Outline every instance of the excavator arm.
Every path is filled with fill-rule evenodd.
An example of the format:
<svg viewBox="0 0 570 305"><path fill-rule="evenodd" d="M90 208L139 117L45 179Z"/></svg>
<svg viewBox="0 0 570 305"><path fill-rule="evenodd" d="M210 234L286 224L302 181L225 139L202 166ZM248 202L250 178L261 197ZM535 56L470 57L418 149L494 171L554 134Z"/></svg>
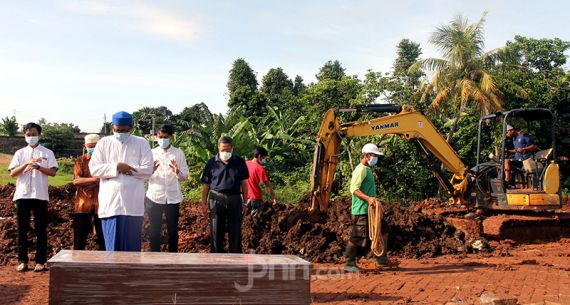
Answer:
<svg viewBox="0 0 570 305"><path fill-rule="evenodd" d="M458 204L465 204L465 194L468 184L468 169L461 160L457 153L437 130L431 121L422 114L409 107L402 107L394 105L372 105L368 106L360 106L354 109L329 109L326 113L318 134L314 157L311 181L312 199L311 209L325 212L328 207L335 170L339 160L340 144L343 137L351 137L375 135L395 135L407 140L414 140L419 147L425 154L431 168L441 184L450 194L454 202ZM365 121L360 121L340 124L337 113L350 111L361 112L397 112L397 114L385 116ZM450 181L446 180L433 158L437 159L453 176Z"/></svg>

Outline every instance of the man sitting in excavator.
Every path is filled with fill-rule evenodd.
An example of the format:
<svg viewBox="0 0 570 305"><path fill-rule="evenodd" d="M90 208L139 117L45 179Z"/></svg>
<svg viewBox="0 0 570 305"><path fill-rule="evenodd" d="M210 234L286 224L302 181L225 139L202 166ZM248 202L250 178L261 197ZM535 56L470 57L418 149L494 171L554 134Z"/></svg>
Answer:
<svg viewBox="0 0 570 305"><path fill-rule="evenodd" d="M534 143L532 136L530 134L521 132L518 128L516 128L511 125L507 125L506 137L510 139L512 138L513 144L513 148L505 150L508 153L514 153L514 157L505 159L505 181L509 189L515 188L514 181L511 180L511 171L512 167L522 168L522 161L532 156L537 149L537 147Z"/></svg>

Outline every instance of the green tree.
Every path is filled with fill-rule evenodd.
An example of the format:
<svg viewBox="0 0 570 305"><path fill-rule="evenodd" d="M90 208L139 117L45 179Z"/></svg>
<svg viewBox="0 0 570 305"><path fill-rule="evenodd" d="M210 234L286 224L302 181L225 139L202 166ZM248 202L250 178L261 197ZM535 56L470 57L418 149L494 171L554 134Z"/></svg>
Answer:
<svg viewBox="0 0 570 305"><path fill-rule="evenodd" d="M410 71L414 73L420 66L433 74L433 78L421 88L425 97L433 91L436 95L431 104L431 109L442 109L442 114L451 118L447 140L451 142L458 122L469 104L474 105L476 109L484 113L494 112L502 108L502 100L494 76L485 68L485 61L490 57L496 55L497 50L483 52L484 44L483 29L486 12L477 23L469 24L467 19L460 15L447 25L440 26L431 36L430 42L443 52L443 58L430 58L420 60L411 67Z"/></svg>
<svg viewBox="0 0 570 305"><path fill-rule="evenodd" d="M385 73L368 70L363 81L363 88L360 99L363 103L368 104L375 102L379 100L390 103L399 104L406 104L414 106L419 110L425 110L418 105L417 89L421 78L424 74L420 71L410 71L409 69L418 59L421 54L421 49L419 44L404 38L397 44L397 57L394 63L393 71L390 73Z"/></svg>
<svg viewBox="0 0 570 305"><path fill-rule="evenodd" d="M280 67L270 69L262 79L262 84L260 90L266 102L266 106L273 107L281 111L287 109L292 106L291 104L295 97L293 93L293 83Z"/></svg>
<svg viewBox="0 0 570 305"><path fill-rule="evenodd" d="M155 128L159 125L164 123L169 122L173 114L166 106L162 106L158 107L144 107L132 113L134 123L137 129L143 134L148 134L152 133L153 121L154 119Z"/></svg>
<svg viewBox="0 0 570 305"><path fill-rule="evenodd" d="M16 134L18 130L18 124L16 119L15 116L11 116L13 117L7 117L2 119L2 122L0 126L0 131L4 134L11 136L17 135Z"/></svg>
<svg viewBox="0 0 570 305"><path fill-rule="evenodd" d="M422 53L422 51L419 43L414 42L408 39L402 39L397 46L397 57L394 63L394 76L405 77L412 77L417 80L422 76L421 71L415 71L411 76L409 69L419 58Z"/></svg>
<svg viewBox="0 0 570 305"><path fill-rule="evenodd" d="M325 63L323 67L320 68L319 72L316 76L317 80L320 82L327 80L333 80L340 81L345 75L345 70L342 66L340 62L337 60L332 61L330 60Z"/></svg>
<svg viewBox="0 0 570 305"><path fill-rule="evenodd" d="M402 39L397 46L397 57L394 63L394 69L391 80L391 85L389 89L391 93L391 102L398 104L406 104L413 105L418 110L425 111L425 105L419 101L420 99L417 90L421 82L421 78L426 75L420 70L410 70L410 67L419 60L419 57L422 53L419 43L414 42L407 39Z"/></svg>
<svg viewBox="0 0 570 305"><path fill-rule="evenodd" d="M300 101L300 108L307 113L307 120L305 125L312 134L320 127L320 123L326 111L330 108L346 108L358 104L362 104L359 98L362 89L362 85L359 79L355 76L343 76L340 80L326 79L310 86L306 90Z"/></svg>
<svg viewBox="0 0 570 305"><path fill-rule="evenodd" d="M369 69L366 74L362 83L362 90L360 94L359 99L363 104L369 104L373 103L379 99L384 101L393 102L391 98L392 92L391 88L393 87L392 79L388 73L376 72Z"/></svg>
<svg viewBox="0 0 570 305"><path fill-rule="evenodd" d="M261 115L265 107L264 102L259 93L257 88L258 84L255 72L243 58L238 58L233 64L229 74L227 85L229 96L228 105L230 109L230 112L241 111L246 117L257 116Z"/></svg>
<svg viewBox="0 0 570 305"><path fill-rule="evenodd" d="M306 88L306 86L303 82L303 78L301 76L297 75L294 80L293 91L293 92L295 96L301 96L304 92Z"/></svg>
<svg viewBox="0 0 570 305"><path fill-rule="evenodd" d="M494 69L494 74L499 81L499 86L505 97L505 106L509 108L532 107L544 107L556 111L567 107L568 96L570 88L568 80L568 73L562 68L566 62L565 52L570 48L570 42L562 41L558 38L552 39L537 39L515 36L515 42L507 41L507 53L514 55L500 62Z"/></svg>
<svg viewBox="0 0 570 305"><path fill-rule="evenodd" d="M45 123L40 125L42 128L42 144L52 150L57 154L70 154L70 148L73 147L74 139L75 135L79 133L80 131L79 127L71 123ZM40 120L41 123L45 122L45 119Z"/></svg>
<svg viewBox="0 0 570 305"><path fill-rule="evenodd" d="M564 52L570 48L570 42L562 40L558 38L550 39L539 39L529 38L517 35L514 42L507 42L507 46L515 53L520 64L526 68L535 69L539 72L551 71L551 70L563 67L566 62L567 58Z"/></svg>
<svg viewBox="0 0 570 305"><path fill-rule="evenodd" d="M211 123L214 118L214 114L211 113L209 109L205 103L202 102L189 107L185 107L179 114L173 116L172 120L177 130L183 130L194 127L199 125L203 126L207 126Z"/></svg>

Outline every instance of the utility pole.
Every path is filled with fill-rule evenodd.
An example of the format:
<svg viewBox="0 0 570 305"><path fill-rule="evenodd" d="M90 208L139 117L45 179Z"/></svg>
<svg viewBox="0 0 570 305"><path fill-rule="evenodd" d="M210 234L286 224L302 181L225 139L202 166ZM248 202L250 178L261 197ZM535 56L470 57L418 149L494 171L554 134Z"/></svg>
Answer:
<svg viewBox="0 0 570 305"><path fill-rule="evenodd" d="M151 135L152 137L155 133L155 120L156 114L149 114L150 117L151 115L152 120L152 124Z"/></svg>

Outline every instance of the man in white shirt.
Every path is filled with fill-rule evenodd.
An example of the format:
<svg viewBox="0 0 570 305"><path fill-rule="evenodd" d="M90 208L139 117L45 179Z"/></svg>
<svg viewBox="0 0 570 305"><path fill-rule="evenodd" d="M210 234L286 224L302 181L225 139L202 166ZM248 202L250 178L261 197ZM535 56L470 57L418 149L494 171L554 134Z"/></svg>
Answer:
<svg viewBox="0 0 570 305"><path fill-rule="evenodd" d="M154 162L154 171L149 180L148 189L146 194L148 207L148 212L150 224L150 239L151 251L156 252L160 252L161 240L161 231L163 215L165 213L168 236L168 252L178 252L178 233L179 203L183 201L183 196L181 191L179 182L187 179L189 170L187 164L184 153L179 149L171 145L173 130L171 125L162 125L157 128L156 138L159 146L152 150Z"/></svg>
<svg viewBox="0 0 570 305"><path fill-rule="evenodd" d="M132 116L128 112L121 111L113 115L112 120L113 135L102 138L95 147L89 166L91 175L101 179L98 198L99 202L98 214L102 223L106 251L141 251L141 245L145 195L144 180L151 176L153 169L153 158L149 144L144 138L136 136L130 134L133 124Z"/></svg>
<svg viewBox="0 0 570 305"><path fill-rule="evenodd" d="M38 124L32 123L28 123L23 128L25 139L28 144L27 146L16 151L8 167L11 176L16 178L16 189L13 199L16 204L17 214L18 248L18 263L17 272L23 272L28 270L28 241L27 237L30 226L30 219L32 212L34 216L34 226L37 239L36 246L35 266L34 271L38 272L46 269L45 265L47 256L47 234L46 229L47 225L48 203L49 198L48 189L48 176L55 176L58 168L58 164L52 151L44 147L38 143L42 128Z"/></svg>

